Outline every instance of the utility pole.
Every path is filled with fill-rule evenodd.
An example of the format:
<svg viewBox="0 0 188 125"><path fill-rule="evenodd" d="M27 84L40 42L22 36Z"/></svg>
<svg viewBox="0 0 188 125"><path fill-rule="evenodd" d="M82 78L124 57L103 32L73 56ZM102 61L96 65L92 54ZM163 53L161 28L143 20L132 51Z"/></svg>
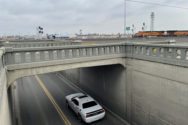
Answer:
<svg viewBox="0 0 188 125"><path fill-rule="evenodd" d="M151 12L151 25L150 30L153 31L154 31L154 20L155 16L154 12Z"/></svg>
<svg viewBox="0 0 188 125"><path fill-rule="evenodd" d="M126 0L124 0L124 29L123 27L124 31L124 36L126 33Z"/></svg>

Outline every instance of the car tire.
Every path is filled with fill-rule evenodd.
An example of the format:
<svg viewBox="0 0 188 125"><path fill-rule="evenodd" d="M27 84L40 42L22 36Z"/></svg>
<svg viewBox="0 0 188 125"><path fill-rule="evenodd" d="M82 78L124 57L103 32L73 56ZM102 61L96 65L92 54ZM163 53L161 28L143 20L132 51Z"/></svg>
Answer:
<svg viewBox="0 0 188 125"><path fill-rule="evenodd" d="M82 122L82 118L80 114L77 115L79 121Z"/></svg>
<svg viewBox="0 0 188 125"><path fill-rule="evenodd" d="M69 110L70 108L70 107L67 101L66 100L66 105Z"/></svg>

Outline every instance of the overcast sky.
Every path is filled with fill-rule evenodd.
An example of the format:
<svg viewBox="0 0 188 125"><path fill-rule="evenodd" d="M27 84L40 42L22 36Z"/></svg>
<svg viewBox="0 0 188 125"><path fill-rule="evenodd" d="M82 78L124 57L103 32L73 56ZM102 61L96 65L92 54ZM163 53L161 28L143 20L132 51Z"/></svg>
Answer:
<svg viewBox="0 0 188 125"><path fill-rule="evenodd" d="M36 34L36 27L41 25L44 29L45 33L52 33L71 34L78 33L79 29L83 29L83 33L123 33L123 21L124 0L0 0L0 35L32 34ZM155 30L188 30L188 9L181 9L151 5L136 3L127 1L127 25L130 26L133 24L136 26L136 30L141 30L142 24L143 22L147 22L146 23L148 31L150 28L150 14L153 10L155 13ZM188 7L188 0L152 0L152 2L172 5L184 7ZM151 2L151 0L138 0L140 1Z"/></svg>

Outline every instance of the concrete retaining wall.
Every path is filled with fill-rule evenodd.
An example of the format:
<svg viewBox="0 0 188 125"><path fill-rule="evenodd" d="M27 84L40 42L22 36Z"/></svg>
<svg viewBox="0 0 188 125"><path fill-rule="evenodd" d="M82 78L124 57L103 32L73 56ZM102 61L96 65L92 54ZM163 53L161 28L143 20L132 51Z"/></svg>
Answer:
<svg viewBox="0 0 188 125"><path fill-rule="evenodd" d="M188 118L187 120L188 112L188 76L187 78L188 73L188 69L183 67L174 66L142 61L136 60L127 60L127 66L132 68L132 81L131 79L132 87L132 120L133 125L188 125Z"/></svg>
<svg viewBox="0 0 188 125"><path fill-rule="evenodd" d="M0 102L0 125L10 125L12 124L10 110L8 98L7 92L7 88L6 84L7 86L6 82L7 83L5 70L1 70L0 85L0 91L1 89L0 94L1 94L0 97L1 97Z"/></svg>
<svg viewBox="0 0 188 125"><path fill-rule="evenodd" d="M70 80L82 88L97 99L104 104L114 112L127 121L133 125L188 125L188 118L187 120L188 112L188 70L187 68L169 65L151 62L131 59L125 59L125 68L120 65L103 66L101 67L85 68L63 71L62 73Z"/></svg>

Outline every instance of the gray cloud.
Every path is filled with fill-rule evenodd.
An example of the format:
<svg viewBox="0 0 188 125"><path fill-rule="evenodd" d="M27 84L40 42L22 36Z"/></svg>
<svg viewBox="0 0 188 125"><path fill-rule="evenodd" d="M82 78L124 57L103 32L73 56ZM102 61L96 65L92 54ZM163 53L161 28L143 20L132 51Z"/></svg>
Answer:
<svg viewBox="0 0 188 125"><path fill-rule="evenodd" d="M0 0L0 28L1 26L0 34L34 34L36 27L40 25L44 27L46 33L76 33L79 29L83 29L84 33L91 33L95 32L104 33L114 33L123 32L123 0L54 0L13 0ZM188 28L188 24L186 23L188 18L187 13L188 10L184 10L165 7L156 6L127 2L127 25L135 24L138 30L140 29L142 22L146 22L148 29L150 22L150 12L153 10L156 14L155 24L156 30L179 29L184 29ZM187 0L181 0L177 1L167 0L164 1L160 0L154 0L151 2L160 2L165 4L169 4L186 7L188 4ZM148 0L141 0L146 1Z"/></svg>

